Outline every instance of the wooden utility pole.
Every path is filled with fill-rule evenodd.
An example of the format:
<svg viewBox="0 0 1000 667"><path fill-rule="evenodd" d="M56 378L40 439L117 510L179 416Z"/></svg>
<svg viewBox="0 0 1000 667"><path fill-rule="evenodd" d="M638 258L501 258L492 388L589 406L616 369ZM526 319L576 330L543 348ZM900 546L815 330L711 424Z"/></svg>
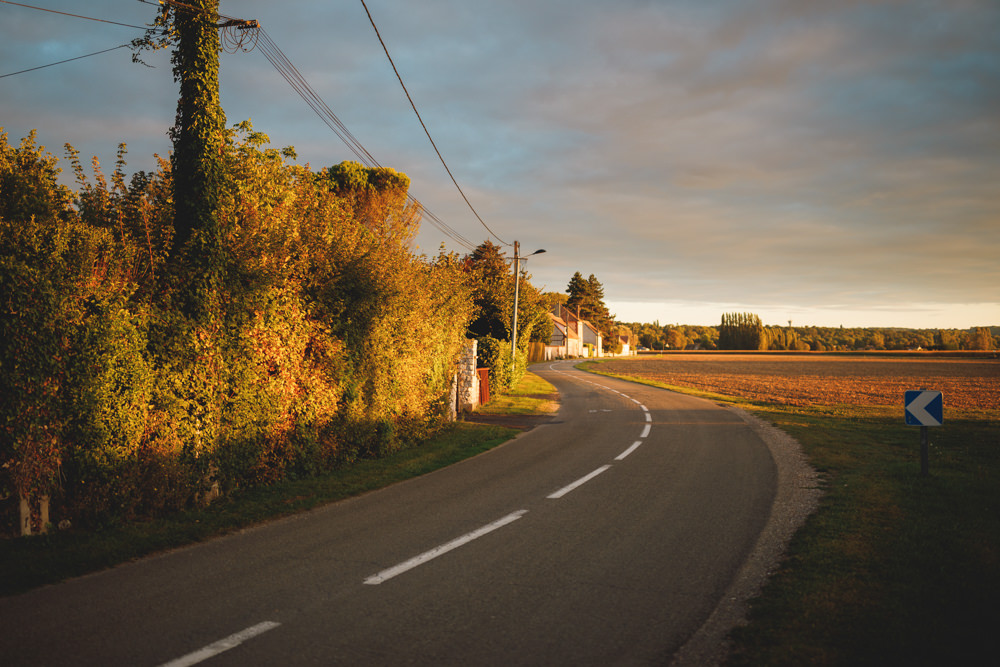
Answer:
<svg viewBox="0 0 1000 667"><path fill-rule="evenodd" d="M172 159L172 174L174 187L175 223L174 252L178 252L190 238L195 230L204 230L214 237L217 233L219 200L224 178L223 158L226 119L220 103L219 84L219 56L220 50L218 0L189 0L185 5L199 11L176 7L174 19L177 41L172 58L174 79L180 86L176 123L171 132L174 148Z"/></svg>

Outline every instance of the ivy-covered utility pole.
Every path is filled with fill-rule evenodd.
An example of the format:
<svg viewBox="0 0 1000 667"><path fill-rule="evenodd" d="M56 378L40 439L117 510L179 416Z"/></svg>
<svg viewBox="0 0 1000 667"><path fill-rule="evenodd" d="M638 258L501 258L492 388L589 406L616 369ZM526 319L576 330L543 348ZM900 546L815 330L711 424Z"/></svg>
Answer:
<svg viewBox="0 0 1000 667"><path fill-rule="evenodd" d="M174 149L172 157L172 172L174 189L175 221L174 252L178 251L191 237L195 230L202 230L210 243L217 238L218 211L220 192L223 185L223 155L226 118L220 104L219 85L219 56L220 50L218 0L188 0L183 7L175 9L174 24L176 44L172 57L174 79L180 86L176 123L171 132Z"/></svg>
<svg viewBox="0 0 1000 667"><path fill-rule="evenodd" d="M219 85L219 0L162 0L159 13L144 36L132 42L133 60L140 63L142 51L172 47L173 76L180 89L175 125L169 132L173 143L172 163L175 215L172 254L176 255L199 229L208 237L202 240L213 246L218 237L218 210L223 178L223 155L226 119L220 104Z"/></svg>

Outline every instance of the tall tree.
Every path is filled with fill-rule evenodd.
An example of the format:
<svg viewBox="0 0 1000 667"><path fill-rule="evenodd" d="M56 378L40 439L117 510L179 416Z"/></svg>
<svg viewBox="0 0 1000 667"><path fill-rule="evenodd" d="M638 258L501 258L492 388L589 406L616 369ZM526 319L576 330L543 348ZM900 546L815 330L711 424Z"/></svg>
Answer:
<svg viewBox="0 0 1000 667"><path fill-rule="evenodd" d="M968 340L968 349L973 350L991 350L995 349L995 344L994 339L989 328L985 327L976 327L971 333Z"/></svg>
<svg viewBox="0 0 1000 667"><path fill-rule="evenodd" d="M731 314L723 314L719 330L718 348L722 350L768 350L767 336L759 316L751 313L733 313Z"/></svg>
<svg viewBox="0 0 1000 667"><path fill-rule="evenodd" d="M475 307L473 319L469 326L469 334L477 338L488 336L502 341L510 339L512 309L513 305L513 281L500 247L487 240L476 248L465 260L465 266L472 288Z"/></svg>
<svg viewBox="0 0 1000 667"><path fill-rule="evenodd" d="M566 291L569 295L566 305L574 311L578 311L581 318L590 322L599 330L605 342L606 347L612 350L617 343L617 330L614 323L614 316L610 313L603 300L604 294L603 286L592 273L586 280L577 270L571 278Z"/></svg>
<svg viewBox="0 0 1000 667"><path fill-rule="evenodd" d="M590 291L590 284L583 277L581 273L578 271L573 274L568 284L566 291L569 296L566 302L566 306L575 310L580 309L580 316L586 318L589 313L591 304Z"/></svg>

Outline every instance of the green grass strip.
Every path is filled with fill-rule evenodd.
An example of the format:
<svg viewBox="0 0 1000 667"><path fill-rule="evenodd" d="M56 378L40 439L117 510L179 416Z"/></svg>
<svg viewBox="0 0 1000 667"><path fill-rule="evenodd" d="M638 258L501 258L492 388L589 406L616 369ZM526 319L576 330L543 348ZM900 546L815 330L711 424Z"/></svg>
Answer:
<svg viewBox="0 0 1000 667"><path fill-rule="evenodd" d="M554 386L536 374L527 372L521 381L512 391L505 395L495 397L487 404L478 408L477 413L488 415L540 415L549 414L557 411L559 406L558 399L558 393Z"/></svg>

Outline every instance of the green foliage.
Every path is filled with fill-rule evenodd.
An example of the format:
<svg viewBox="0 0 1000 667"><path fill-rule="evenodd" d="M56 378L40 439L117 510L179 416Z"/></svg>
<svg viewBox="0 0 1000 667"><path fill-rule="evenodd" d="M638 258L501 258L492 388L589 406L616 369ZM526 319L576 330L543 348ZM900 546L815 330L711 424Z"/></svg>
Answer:
<svg viewBox="0 0 1000 667"><path fill-rule="evenodd" d="M413 239L419 214L418 206L407 204L410 177L389 168L367 168L357 162L345 161L328 169L325 173L328 186L348 208L351 217L382 236L391 238L397 242L407 243Z"/></svg>
<svg viewBox="0 0 1000 667"><path fill-rule="evenodd" d="M76 151L67 145L81 191L74 193L56 183L56 160L34 145L34 132L15 150L0 132L0 390L12 399L0 406L0 504L17 494L35 499L59 491L58 513L92 522L167 509L231 489L314 473L358 456L383 455L418 439L441 422L452 374L472 314L471 285L456 258L443 255L433 262L413 255L409 247L417 232L421 207L407 196L409 178L390 169L369 169L347 162L317 174L286 162L295 152L265 148L268 139L245 122L228 131L219 101L218 0L196 0L186 9L164 4L147 34L133 42L134 53L173 46L173 72L180 89L171 163L160 160L158 173L125 177L124 145L109 184L95 160L93 182L85 176Z"/></svg>
<svg viewBox="0 0 1000 667"><path fill-rule="evenodd" d="M313 474L358 457L383 455L414 442L442 423L451 377L473 311L466 271L456 256L443 254L432 261L414 256L407 246L416 232L419 209L398 193L381 223L356 218L355 202L331 189L329 175L286 163L293 151L266 148L267 138L245 122L225 134L223 187L219 190L214 250L210 230L196 230L184 250L170 255L172 170L163 160L157 173L124 178L124 148L110 182L95 163L95 179L86 178L71 148L80 193L61 192L54 179L54 162L29 142L26 169L5 171L34 177L5 180L4 209L20 211L11 201L42 202L30 211L47 217L0 221L0 372L3 395L17 397L2 404L0 504L14 494L55 495L53 519L68 518L84 525L176 508L213 493ZM3 144L5 164L26 158ZM76 202L77 210L43 205L50 201ZM403 175L383 182L409 182Z"/></svg>
<svg viewBox="0 0 1000 667"><path fill-rule="evenodd" d="M475 306L473 319L469 325L469 335L477 338L488 337L498 340L510 340L513 310L513 281L500 247L487 240L473 251L464 261ZM484 358L480 355L481 363Z"/></svg>
<svg viewBox="0 0 1000 667"><path fill-rule="evenodd" d="M0 393L7 398L0 407L0 459L9 476L2 485L29 499L55 494L62 463L79 463L83 467L115 465L133 454L144 431L150 381L141 319L127 305L132 286L113 267L119 249L109 233L78 222L33 219L16 221L0 220Z"/></svg>
<svg viewBox="0 0 1000 667"><path fill-rule="evenodd" d="M604 293L603 286L592 273L586 280L579 272L575 272L567 286L568 299L565 304L575 312L579 311L580 318L588 321L596 327L602 336L605 350L616 354L620 349L614 317L609 311L604 302Z"/></svg>
<svg viewBox="0 0 1000 667"><path fill-rule="evenodd" d="M110 187L96 159L92 160L93 183L86 174L79 160L79 152L67 143L65 149L74 171L79 189L74 199L79 220L87 225L108 230L115 238L121 250L117 262L123 271L144 290L148 291L154 288L156 278L164 266L172 244L173 230L172 201L172 188L169 175L169 162L156 156L161 170L153 174L138 171L126 185L125 166L126 146L120 143Z"/></svg>
<svg viewBox="0 0 1000 667"><path fill-rule="evenodd" d="M974 350L992 350L997 349L996 343L988 327L976 327L968 337L967 343L965 349Z"/></svg>
<svg viewBox="0 0 1000 667"><path fill-rule="evenodd" d="M44 146L36 146L36 133L33 129L22 141L19 148L9 146L6 132L0 126L0 219L10 220L29 220L32 216L42 220L69 220L74 216L71 207L72 195L67 188L58 184L56 180L61 170L56 167L57 158L44 151Z"/></svg>
<svg viewBox="0 0 1000 667"><path fill-rule="evenodd" d="M497 395L504 394L519 383L527 371L527 352L522 349L518 349L512 365L510 342L496 339L490 336L477 338L478 363L480 367L490 368L489 381L491 395Z"/></svg>
<svg viewBox="0 0 1000 667"><path fill-rule="evenodd" d="M669 348L682 350L686 348L689 341L685 334L679 328L671 328L667 330L665 343Z"/></svg>
<svg viewBox="0 0 1000 667"><path fill-rule="evenodd" d="M473 318L468 327L468 335L480 341L478 348L478 366L491 368L491 393L503 393L523 375L522 365L526 369L528 344L533 340L548 340L551 336L551 324L547 316L548 302L545 296L529 282L531 276L523 273L519 276L518 301L517 360L512 374L510 368L510 344L514 303L514 281L500 247L487 240L466 257L463 263L467 284L473 299ZM499 354L499 344L506 348L505 356Z"/></svg>

